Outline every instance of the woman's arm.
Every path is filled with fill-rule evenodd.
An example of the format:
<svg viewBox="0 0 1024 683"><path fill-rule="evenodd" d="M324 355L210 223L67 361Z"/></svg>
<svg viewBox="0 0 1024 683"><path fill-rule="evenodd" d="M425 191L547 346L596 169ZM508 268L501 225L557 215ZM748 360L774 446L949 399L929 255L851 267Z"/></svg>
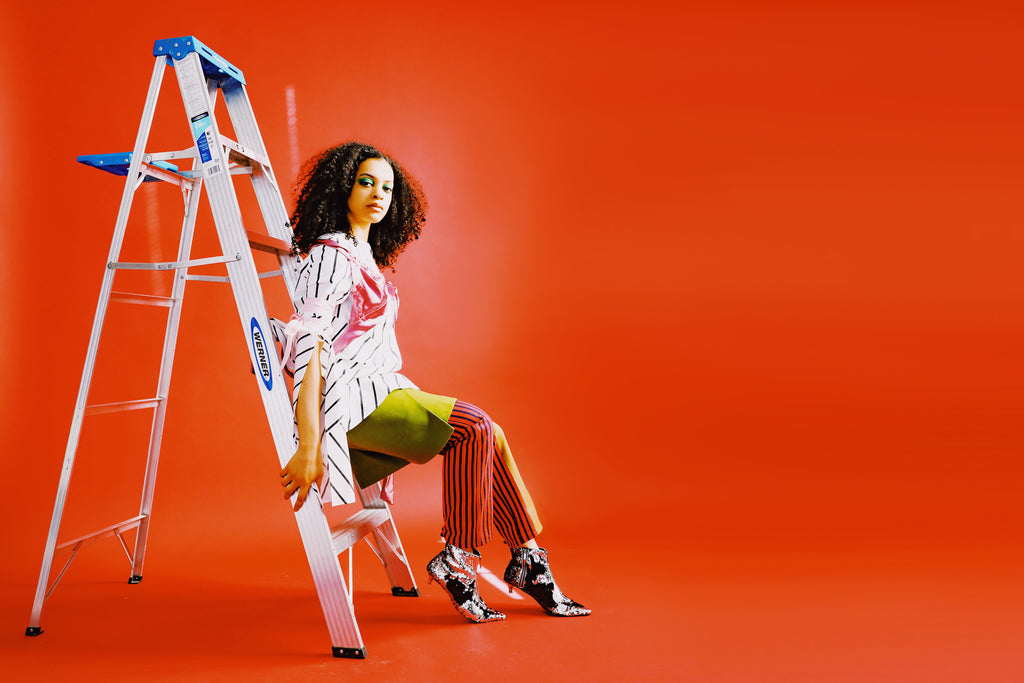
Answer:
<svg viewBox="0 0 1024 683"><path fill-rule="evenodd" d="M321 376L320 353L322 342L318 340L303 375L296 404L296 416L299 438L299 447L287 464L281 471L282 484L285 488L285 498L289 498L298 490L298 494L293 510L298 511L306 500L312 483L321 484L324 472L320 449L321 434L320 415Z"/></svg>

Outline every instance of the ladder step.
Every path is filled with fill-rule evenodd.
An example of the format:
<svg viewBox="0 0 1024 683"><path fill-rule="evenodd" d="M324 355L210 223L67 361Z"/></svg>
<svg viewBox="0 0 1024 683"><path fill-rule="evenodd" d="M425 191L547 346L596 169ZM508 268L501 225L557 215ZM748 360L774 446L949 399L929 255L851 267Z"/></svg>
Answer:
<svg viewBox="0 0 1024 683"><path fill-rule="evenodd" d="M390 519L390 512L385 508L366 508L356 513L340 524L331 528L331 540L334 553L338 555L357 543L362 538Z"/></svg>
<svg viewBox="0 0 1024 683"><path fill-rule="evenodd" d="M83 155L77 157L78 162L121 176L127 176L133 152L118 153ZM154 166L174 173L178 173L178 167L168 162L156 160L148 164L144 162L144 166ZM144 180L146 182L157 182L164 179L148 173Z"/></svg>
<svg viewBox="0 0 1024 683"><path fill-rule="evenodd" d="M258 155L254 150L249 150L237 142L225 137L222 133L221 141L228 152L229 161L237 164L246 165L250 165L253 161L265 167L270 167L269 161L266 157Z"/></svg>
<svg viewBox="0 0 1024 683"><path fill-rule="evenodd" d="M147 515L138 515L127 520L109 526L92 533L77 538L58 545L55 550L66 553L76 549L77 546L93 542L125 531L138 526Z"/></svg>
<svg viewBox="0 0 1024 683"><path fill-rule="evenodd" d="M85 413L87 416L117 412L121 412L151 408L155 408L165 399L160 397L150 399L143 399L90 405L86 406Z"/></svg>
<svg viewBox="0 0 1024 683"><path fill-rule="evenodd" d="M141 294L137 294L122 292L111 292L110 301L133 304L167 307L172 307L176 299L169 297Z"/></svg>
<svg viewBox="0 0 1024 683"><path fill-rule="evenodd" d="M193 36L184 36L177 38L158 40L154 43L153 54L156 58L164 54L169 58L180 60L190 53L195 52L199 55L205 75L223 88L226 81L234 80L241 84L246 84L242 71L230 63Z"/></svg>
<svg viewBox="0 0 1024 683"><path fill-rule="evenodd" d="M250 230L246 230L246 234L250 245L253 249L277 255L285 255L291 253L291 245L288 241L257 233Z"/></svg>
<svg viewBox="0 0 1024 683"><path fill-rule="evenodd" d="M199 266L215 264L235 262L241 260L241 256L238 254L232 257L225 256L217 257L213 257L176 262L161 262L151 263L129 262L110 262L107 267L111 269L142 270L176 270Z"/></svg>
<svg viewBox="0 0 1024 683"><path fill-rule="evenodd" d="M228 283L232 282L228 276L195 275L190 274L184 278L188 281L200 281L207 282ZM279 277L284 274L281 270L262 272L257 274L260 280L275 277Z"/></svg>

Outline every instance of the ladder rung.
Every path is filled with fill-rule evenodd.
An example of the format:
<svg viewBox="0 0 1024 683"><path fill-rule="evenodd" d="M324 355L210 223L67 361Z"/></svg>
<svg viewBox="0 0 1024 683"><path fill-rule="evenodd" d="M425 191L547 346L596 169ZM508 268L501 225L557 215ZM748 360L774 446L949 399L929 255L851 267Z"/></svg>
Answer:
<svg viewBox="0 0 1024 683"><path fill-rule="evenodd" d="M176 300L171 297L167 297L142 294L136 294L121 292L111 292L110 300L125 303L166 307L171 307Z"/></svg>
<svg viewBox="0 0 1024 683"><path fill-rule="evenodd" d="M144 160L150 163L180 159L185 160L194 160L197 155L196 146L180 150L175 150L167 152L149 153L145 155Z"/></svg>
<svg viewBox="0 0 1024 683"><path fill-rule="evenodd" d="M334 553L338 555L357 543L362 538L390 519L390 514L387 508L366 508L356 513L340 524L331 529L331 540Z"/></svg>
<svg viewBox="0 0 1024 683"><path fill-rule="evenodd" d="M156 407L165 399L158 397L151 399L143 399L90 405L86 407L85 412L87 416L110 413L144 409Z"/></svg>
<svg viewBox="0 0 1024 683"><path fill-rule="evenodd" d="M199 266L223 263L235 262L241 260L241 256L237 254L233 257L223 256L198 259L176 262L143 263L135 262L112 262L108 263L108 268L113 269L140 270L175 270Z"/></svg>
<svg viewBox="0 0 1024 683"><path fill-rule="evenodd" d="M185 181L194 183L195 177L191 175L191 171L178 171L180 170L169 171L154 165L162 162L153 162L153 164L144 164L147 174L144 182L163 181L178 185Z"/></svg>
<svg viewBox="0 0 1024 683"><path fill-rule="evenodd" d="M222 143L228 151L229 160L239 164L246 165L254 161L265 167L270 167L269 160L264 157L259 155L253 150L248 149L237 142L226 137L222 134L220 137Z"/></svg>
<svg viewBox="0 0 1024 683"><path fill-rule="evenodd" d="M246 232L249 243L254 250L277 254L291 254L291 244L285 240L272 237L268 235L262 234L247 230Z"/></svg>
<svg viewBox="0 0 1024 683"><path fill-rule="evenodd" d="M119 523L111 525L100 530L77 538L58 545L54 551L69 552L77 546L81 544L90 543L103 538L114 535L138 526L147 515L139 515Z"/></svg>
<svg viewBox="0 0 1024 683"><path fill-rule="evenodd" d="M186 281L202 281L207 282L230 283L230 278L226 276L194 275L190 274L186 276ZM258 279L265 279L282 276L283 272L279 270L258 273Z"/></svg>

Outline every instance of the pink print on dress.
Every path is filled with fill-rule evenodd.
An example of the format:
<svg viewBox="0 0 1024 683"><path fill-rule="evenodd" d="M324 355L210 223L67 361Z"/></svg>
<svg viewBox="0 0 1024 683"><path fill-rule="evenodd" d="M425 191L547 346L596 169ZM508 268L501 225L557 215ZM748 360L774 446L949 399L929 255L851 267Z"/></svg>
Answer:
<svg viewBox="0 0 1024 683"><path fill-rule="evenodd" d="M378 272L374 272L363 264L349 251L333 240L320 240L315 243L335 248L345 255L353 266L353 289L350 295L352 303L349 325L333 344L334 352L339 354L349 343L374 327L379 318L384 315L390 298L394 298L397 304L397 289Z"/></svg>

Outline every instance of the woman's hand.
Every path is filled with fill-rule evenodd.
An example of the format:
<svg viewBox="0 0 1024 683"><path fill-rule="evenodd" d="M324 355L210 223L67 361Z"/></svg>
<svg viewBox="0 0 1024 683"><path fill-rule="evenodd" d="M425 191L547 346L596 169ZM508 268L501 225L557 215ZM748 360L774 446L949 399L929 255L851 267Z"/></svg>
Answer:
<svg viewBox="0 0 1024 683"><path fill-rule="evenodd" d="M282 485L285 489L285 499L289 498L297 491L298 495L293 508L296 512L302 507L309 493L311 485L316 482L319 486L322 482L324 471L322 461L316 448L306 448L300 445L300 447L281 471Z"/></svg>

